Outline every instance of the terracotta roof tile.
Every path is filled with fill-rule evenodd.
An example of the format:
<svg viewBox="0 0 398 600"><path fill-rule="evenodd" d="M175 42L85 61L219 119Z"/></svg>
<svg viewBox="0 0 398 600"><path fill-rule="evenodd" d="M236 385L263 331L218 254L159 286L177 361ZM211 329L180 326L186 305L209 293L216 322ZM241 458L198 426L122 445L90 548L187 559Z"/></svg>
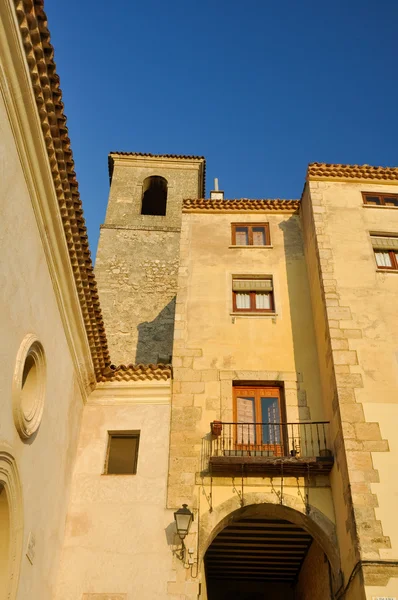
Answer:
<svg viewBox="0 0 398 600"><path fill-rule="evenodd" d="M231 212L250 211L256 212L267 211L283 211L296 212L299 208L300 204L299 200L262 199L249 199L243 198L241 199L220 200L204 199L185 199L183 202L183 212L205 212L209 211L216 212L233 211Z"/></svg>
<svg viewBox="0 0 398 600"><path fill-rule="evenodd" d="M336 179L343 180L347 179L366 180L371 180L377 183L379 181L389 181L393 182L398 181L398 167L378 167L367 165L353 165L335 164L319 163L315 162L309 164L307 172L307 180L316 179Z"/></svg>
<svg viewBox="0 0 398 600"><path fill-rule="evenodd" d="M55 188L57 196L70 258L95 370L97 378L110 362L106 338L88 241L87 232L74 167L74 163L66 121L59 79L54 61L54 50L51 44L46 15L43 9L43 0L14 0L15 7L31 79Z"/></svg>
<svg viewBox="0 0 398 600"><path fill-rule="evenodd" d="M123 381L137 381L160 380L167 380L171 378L172 373L172 369L171 365L157 364L131 364L127 365L122 365L118 366L112 365L104 370L99 380L100 382Z"/></svg>

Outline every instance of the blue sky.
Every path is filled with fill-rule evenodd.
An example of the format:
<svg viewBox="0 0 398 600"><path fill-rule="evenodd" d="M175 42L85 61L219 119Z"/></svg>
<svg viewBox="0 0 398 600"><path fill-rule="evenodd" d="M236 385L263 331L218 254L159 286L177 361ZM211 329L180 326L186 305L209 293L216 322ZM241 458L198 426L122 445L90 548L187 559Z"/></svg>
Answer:
<svg viewBox="0 0 398 600"><path fill-rule="evenodd" d="M312 161L388 165L397 165L398 115L397 41L398 5L397 0L339 0L332 2L301 0L167 0L128 0L123 2L98 0L46 0L45 4L63 96L93 257L96 251L100 225L104 220L109 188L107 157L109 151L130 151L204 155L207 160L207 195L214 177L218 177L227 197L274 198L299 198L302 191L307 164Z"/></svg>

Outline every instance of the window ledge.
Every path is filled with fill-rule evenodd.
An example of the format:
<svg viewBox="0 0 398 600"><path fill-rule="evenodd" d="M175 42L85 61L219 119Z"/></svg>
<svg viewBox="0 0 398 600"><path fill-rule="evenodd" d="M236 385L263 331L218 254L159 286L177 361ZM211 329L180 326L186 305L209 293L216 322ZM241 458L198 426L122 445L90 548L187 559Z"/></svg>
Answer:
<svg viewBox="0 0 398 600"><path fill-rule="evenodd" d="M232 248L245 249L249 248L253 249L254 248L259 249L272 248L275 246L271 245L230 245L227 247Z"/></svg>
<svg viewBox="0 0 398 600"><path fill-rule="evenodd" d="M364 204L362 205L364 208L383 209L390 209L397 210L398 208L398 206L392 206L378 205Z"/></svg>
<svg viewBox="0 0 398 600"><path fill-rule="evenodd" d="M378 268L377 267L376 272L381 273L398 273L398 269L382 269Z"/></svg>
<svg viewBox="0 0 398 600"><path fill-rule="evenodd" d="M261 313L259 312L232 312L231 311L230 316L235 317L243 317L268 318L274 318L278 316L278 313L274 312Z"/></svg>

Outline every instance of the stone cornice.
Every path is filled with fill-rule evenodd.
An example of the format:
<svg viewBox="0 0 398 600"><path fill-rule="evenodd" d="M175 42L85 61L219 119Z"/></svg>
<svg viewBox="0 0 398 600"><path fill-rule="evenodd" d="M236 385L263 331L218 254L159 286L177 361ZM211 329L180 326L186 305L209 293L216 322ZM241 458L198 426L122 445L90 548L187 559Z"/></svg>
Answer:
<svg viewBox="0 0 398 600"><path fill-rule="evenodd" d="M115 381L100 383L99 382L94 392L90 396L87 402L90 405L115 405L138 404L170 404L171 400L171 379L168 380L136 381Z"/></svg>

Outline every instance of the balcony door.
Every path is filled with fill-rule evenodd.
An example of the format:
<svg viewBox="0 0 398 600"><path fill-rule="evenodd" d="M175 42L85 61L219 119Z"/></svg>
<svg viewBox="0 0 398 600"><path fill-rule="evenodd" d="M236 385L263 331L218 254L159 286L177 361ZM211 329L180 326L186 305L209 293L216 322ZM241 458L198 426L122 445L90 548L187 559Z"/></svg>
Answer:
<svg viewBox="0 0 398 600"><path fill-rule="evenodd" d="M234 391L234 397L235 445L237 449L256 454L275 456L282 456L284 451L281 398L279 387L259 387L235 386Z"/></svg>

